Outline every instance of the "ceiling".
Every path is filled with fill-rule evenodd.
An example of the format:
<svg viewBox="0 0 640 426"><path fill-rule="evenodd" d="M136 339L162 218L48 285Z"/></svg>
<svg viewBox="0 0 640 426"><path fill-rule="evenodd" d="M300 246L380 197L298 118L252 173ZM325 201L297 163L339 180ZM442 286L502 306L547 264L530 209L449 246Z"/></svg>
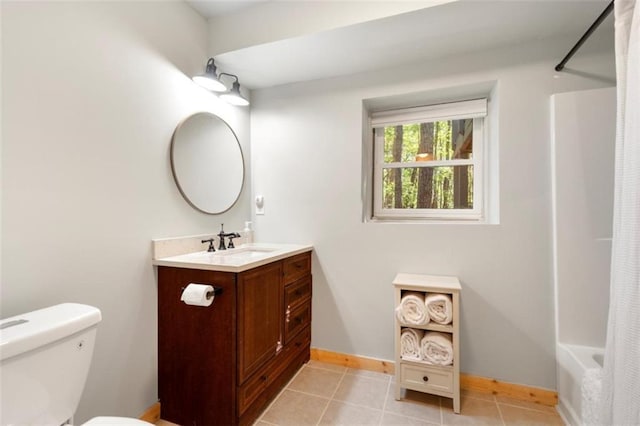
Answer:
<svg viewBox="0 0 640 426"><path fill-rule="evenodd" d="M539 0L523 1L463 0L335 29L253 46L217 55L215 59L221 69L239 76L242 85L251 89L270 87L295 82L327 78L415 63L424 63L426 60L520 44L553 37L566 36L577 41L607 5L609 1L559 1ZM597 32L612 32L614 16L608 16Z"/></svg>
<svg viewBox="0 0 640 426"><path fill-rule="evenodd" d="M234 13L268 0L185 0L190 6L206 18L212 18Z"/></svg>

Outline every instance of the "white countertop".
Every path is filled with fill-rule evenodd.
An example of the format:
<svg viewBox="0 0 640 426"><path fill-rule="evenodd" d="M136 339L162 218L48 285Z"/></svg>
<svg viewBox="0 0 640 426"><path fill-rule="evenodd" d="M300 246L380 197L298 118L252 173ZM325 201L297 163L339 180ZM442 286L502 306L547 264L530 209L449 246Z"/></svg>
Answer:
<svg viewBox="0 0 640 426"><path fill-rule="evenodd" d="M254 244L243 244L234 249L220 250L213 252L202 251L153 259L153 265L228 272L241 272L298 254L310 251L314 248L310 245L284 244L252 243Z"/></svg>

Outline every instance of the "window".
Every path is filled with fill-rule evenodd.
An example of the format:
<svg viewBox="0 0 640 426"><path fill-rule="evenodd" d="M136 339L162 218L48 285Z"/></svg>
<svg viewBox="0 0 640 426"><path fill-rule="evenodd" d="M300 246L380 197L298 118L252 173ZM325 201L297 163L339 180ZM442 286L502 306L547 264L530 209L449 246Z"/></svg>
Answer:
<svg viewBox="0 0 640 426"><path fill-rule="evenodd" d="M484 119L487 109L487 99L467 101L429 106L377 112L372 113L370 122L373 130L373 216L377 219L411 219L480 220L483 216L483 157Z"/></svg>

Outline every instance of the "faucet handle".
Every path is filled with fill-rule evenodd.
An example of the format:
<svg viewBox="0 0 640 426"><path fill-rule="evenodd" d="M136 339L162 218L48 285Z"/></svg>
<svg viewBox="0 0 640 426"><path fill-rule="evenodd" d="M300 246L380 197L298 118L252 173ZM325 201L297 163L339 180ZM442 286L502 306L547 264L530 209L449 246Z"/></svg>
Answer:
<svg viewBox="0 0 640 426"><path fill-rule="evenodd" d="M235 248L233 241L234 238L236 238L240 237L240 234L236 233L229 233L231 234L226 234L226 235L229 240L227 247L230 249Z"/></svg>
<svg viewBox="0 0 640 426"><path fill-rule="evenodd" d="M215 252L214 243L214 238L209 238L211 239L207 239L200 241L203 243L209 243L209 246L207 250L209 252Z"/></svg>

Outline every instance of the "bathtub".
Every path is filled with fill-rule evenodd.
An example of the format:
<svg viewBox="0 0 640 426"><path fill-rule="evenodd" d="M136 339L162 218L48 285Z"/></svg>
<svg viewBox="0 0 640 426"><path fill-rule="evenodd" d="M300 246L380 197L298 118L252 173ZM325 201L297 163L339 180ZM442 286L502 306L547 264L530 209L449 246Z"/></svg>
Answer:
<svg viewBox="0 0 640 426"><path fill-rule="evenodd" d="M603 348L558 343L556 349L557 379L557 383L559 403L557 408L565 423L574 426L579 426L584 424L583 417L583 408L588 411L589 407L583 407L583 398L589 398L589 395L582 395L582 384L585 373L589 370L601 370L604 353Z"/></svg>

